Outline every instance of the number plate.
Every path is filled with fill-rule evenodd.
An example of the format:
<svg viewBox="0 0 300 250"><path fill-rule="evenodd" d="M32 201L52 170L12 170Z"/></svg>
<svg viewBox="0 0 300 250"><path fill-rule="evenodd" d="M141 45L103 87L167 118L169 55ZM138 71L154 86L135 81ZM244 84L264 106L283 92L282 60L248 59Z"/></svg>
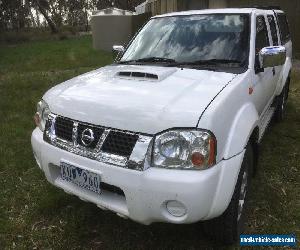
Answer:
<svg viewBox="0 0 300 250"><path fill-rule="evenodd" d="M63 162L60 163L61 174L61 178L66 181L71 182L81 187L100 194L101 193L100 186L100 177L99 175L83 169L74 166Z"/></svg>

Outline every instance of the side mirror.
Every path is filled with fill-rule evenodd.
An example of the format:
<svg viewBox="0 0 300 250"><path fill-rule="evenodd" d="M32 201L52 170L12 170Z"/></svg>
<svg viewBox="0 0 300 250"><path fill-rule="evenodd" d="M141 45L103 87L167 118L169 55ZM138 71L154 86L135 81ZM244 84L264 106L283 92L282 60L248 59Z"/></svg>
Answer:
<svg viewBox="0 0 300 250"><path fill-rule="evenodd" d="M118 56L124 53L125 49L124 46L120 45L114 45L112 49L113 55L113 56L116 60Z"/></svg>
<svg viewBox="0 0 300 250"><path fill-rule="evenodd" d="M286 59L286 50L284 46L272 46L270 47L264 47L259 53L259 60L260 68L265 68L279 66L284 64Z"/></svg>

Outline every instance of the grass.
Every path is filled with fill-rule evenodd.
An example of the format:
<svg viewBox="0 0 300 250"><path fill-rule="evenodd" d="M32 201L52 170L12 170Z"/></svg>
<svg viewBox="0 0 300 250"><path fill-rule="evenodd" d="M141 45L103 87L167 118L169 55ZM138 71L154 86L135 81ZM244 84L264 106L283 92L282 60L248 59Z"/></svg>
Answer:
<svg viewBox="0 0 300 250"><path fill-rule="evenodd" d="M72 40L26 43L16 46L0 46L0 193L0 249L64 249L89 249L93 248L110 249L166 249L198 249L202 247L218 247L215 243L209 241L203 236L200 224L186 225L154 224L150 226L145 226L120 218L111 212L99 210L95 205L83 202L76 197L68 195L47 183L42 173L37 167L33 158L30 142L30 135L34 127L32 119L36 103L47 89L67 79L111 62L111 54L94 51L91 47L91 38L87 36ZM296 233L298 240L300 236L299 222L300 218L300 76L300 71L293 71L291 89L286 120L279 124L273 124L265 135L261 148L261 155L257 177L253 181L248 223L246 233Z"/></svg>

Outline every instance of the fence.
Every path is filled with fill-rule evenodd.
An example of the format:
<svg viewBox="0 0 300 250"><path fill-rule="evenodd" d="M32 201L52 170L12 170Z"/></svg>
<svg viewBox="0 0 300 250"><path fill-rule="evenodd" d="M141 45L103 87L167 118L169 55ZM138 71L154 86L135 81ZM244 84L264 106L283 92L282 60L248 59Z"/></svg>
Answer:
<svg viewBox="0 0 300 250"><path fill-rule="evenodd" d="M113 45L126 45L130 40L135 33L150 17L150 13L145 13L138 15L112 15L92 16L91 23L92 32L93 36L93 46L95 49L99 49L107 51L111 51Z"/></svg>

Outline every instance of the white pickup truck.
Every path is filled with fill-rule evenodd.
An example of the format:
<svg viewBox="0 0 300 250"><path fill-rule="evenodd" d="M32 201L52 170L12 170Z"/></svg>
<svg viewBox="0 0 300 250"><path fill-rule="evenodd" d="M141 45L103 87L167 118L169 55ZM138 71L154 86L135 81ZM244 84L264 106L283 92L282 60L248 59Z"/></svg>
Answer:
<svg viewBox="0 0 300 250"><path fill-rule="evenodd" d="M112 210L120 216L145 224L156 222L189 223L204 221L205 231L208 235L221 242L232 243L238 238L243 229L249 182L256 169L258 158L258 146L272 117L279 121L283 119L289 86L292 63L292 45L285 13L279 9L265 8L240 8L236 9L221 9L201 10L173 13L152 17L125 49L121 46L113 46L119 54L115 63L71 79L48 90L37 106L35 121L37 128L33 131L31 141L36 161L50 183L79 198L96 204L99 208Z"/></svg>

